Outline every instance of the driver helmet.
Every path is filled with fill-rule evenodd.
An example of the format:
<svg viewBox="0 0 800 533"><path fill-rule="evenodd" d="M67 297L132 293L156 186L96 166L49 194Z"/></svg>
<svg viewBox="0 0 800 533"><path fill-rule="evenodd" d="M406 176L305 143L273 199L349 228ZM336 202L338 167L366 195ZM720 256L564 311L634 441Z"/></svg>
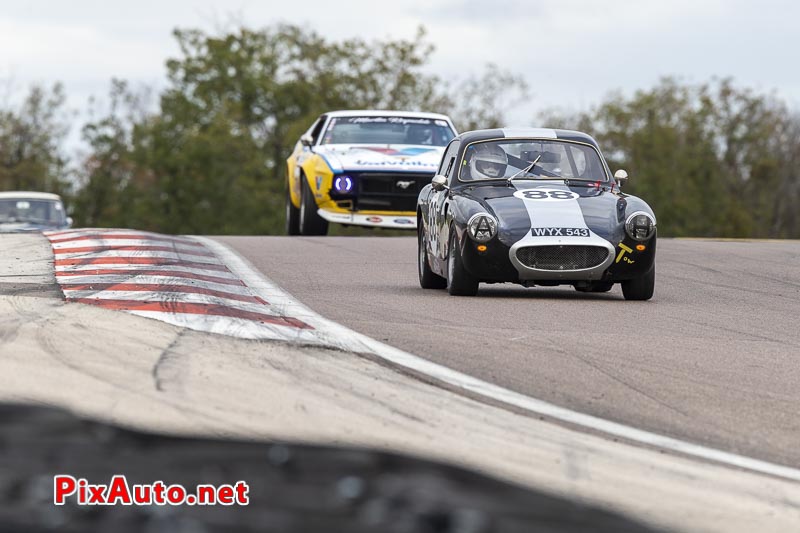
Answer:
<svg viewBox="0 0 800 533"><path fill-rule="evenodd" d="M508 163L507 155L501 147L494 143L483 143L475 146L475 152L470 161L470 172L472 179L494 179L504 177Z"/></svg>
<svg viewBox="0 0 800 533"><path fill-rule="evenodd" d="M424 126L413 125L409 127L406 136L406 144L431 144L432 140L432 129Z"/></svg>

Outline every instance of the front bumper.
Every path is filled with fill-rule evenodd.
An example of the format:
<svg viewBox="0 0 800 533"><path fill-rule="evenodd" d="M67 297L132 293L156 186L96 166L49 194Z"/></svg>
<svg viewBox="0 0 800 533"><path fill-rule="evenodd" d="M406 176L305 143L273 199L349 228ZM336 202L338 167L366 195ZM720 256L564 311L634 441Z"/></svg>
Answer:
<svg viewBox="0 0 800 533"><path fill-rule="evenodd" d="M525 238L512 245L509 251L509 259L519 273L519 279L523 281L593 281L600 280L609 266L613 263L615 248L611 243L594 234L587 238L561 238ZM520 260L517 253L520 249L538 247L562 247L566 252L572 247L576 248L591 247L605 249L607 254L602 262L585 268L571 269L546 269L534 268L524 264Z"/></svg>
<svg viewBox="0 0 800 533"><path fill-rule="evenodd" d="M417 225L416 215L398 214L369 214L357 213L337 212L324 209L319 209L318 214L323 218L329 222L370 227L375 227L392 229L415 230Z"/></svg>
<svg viewBox="0 0 800 533"><path fill-rule="evenodd" d="M603 239L604 243L596 243L608 248L612 251L603 263L593 268L577 270L542 271L528 268L523 265L518 266L519 261L515 261L517 245L507 246L496 238L486 243L486 250L482 252L478 250L478 244L463 234L460 246L463 264L472 275L485 282L511 282L527 284L568 284L585 281L608 281L616 283L638 277L646 273L652 266L655 260L656 242L655 237L646 244L646 251L637 251L634 242L627 239L616 247L611 243ZM581 244L589 244L582 240Z"/></svg>

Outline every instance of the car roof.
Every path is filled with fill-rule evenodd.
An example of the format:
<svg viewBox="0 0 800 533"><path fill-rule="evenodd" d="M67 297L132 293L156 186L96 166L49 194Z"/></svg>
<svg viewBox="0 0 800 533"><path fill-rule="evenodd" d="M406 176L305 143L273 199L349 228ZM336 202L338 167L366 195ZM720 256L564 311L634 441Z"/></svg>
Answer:
<svg viewBox="0 0 800 533"><path fill-rule="evenodd" d="M60 196L55 194L31 191L4 191L0 193L0 199L28 199L51 200L61 200Z"/></svg>
<svg viewBox="0 0 800 533"><path fill-rule="evenodd" d="M410 111L384 110L336 110L324 114L330 117L374 116L396 116L409 117L407 116L422 118L438 119L450 121L450 119L447 115L434 113Z"/></svg>
<svg viewBox="0 0 800 533"><path fill-rule="evenodd" d="M462 133L456 138L465 143L468 143L485 140L501 138L521 138L566 140L569 141L587 143L597 147L598 145L594 138L587 134L579 131L558 129L525 127L523 128L503 128L480 130L475 130Z"/></svg>

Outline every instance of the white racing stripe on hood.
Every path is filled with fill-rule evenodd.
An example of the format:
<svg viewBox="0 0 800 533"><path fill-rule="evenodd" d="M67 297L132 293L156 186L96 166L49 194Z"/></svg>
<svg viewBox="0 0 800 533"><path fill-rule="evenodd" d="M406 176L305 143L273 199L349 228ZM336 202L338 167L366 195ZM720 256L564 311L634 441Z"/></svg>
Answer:
<svg viewBox="0 0 800 533"><path fill-rule="evenodd" d="M564 185L553 183L534 184L529 182L512 182L517 191L513 195L525 204L531 224L531 228L524 237L515 243L509 250L509 258L523 280L561 279L572 280L586 280L599 279L613 258L614 247L606 240L591 231L586 223L578 200L579 196ZM547 270L535 269L524 265L515 257L520 248L540 246L563 246L595 246L605 248L609 251L605 261L595 267L576 270ZM533 228L545 230L534 236ZM572 230L573 235L568 235L568 230Z"/></svg>
<svg viewBox="0 0 800 533"><path fill-rule="evenodd" d="M588 228L578 201L579 195L572 192L567 188L552 184L544 184L533 186L522 181L517 181L513 183L518 192L514 195L523 202L528 213L531 223L531 228ZM525 191L531 191L530 198L521 197ZM568 199L561 199L556 196L564 196L568 193L573 197ZM530 232L526 238L531 238ZM552 192L556 193L554 198Z"/></svg>

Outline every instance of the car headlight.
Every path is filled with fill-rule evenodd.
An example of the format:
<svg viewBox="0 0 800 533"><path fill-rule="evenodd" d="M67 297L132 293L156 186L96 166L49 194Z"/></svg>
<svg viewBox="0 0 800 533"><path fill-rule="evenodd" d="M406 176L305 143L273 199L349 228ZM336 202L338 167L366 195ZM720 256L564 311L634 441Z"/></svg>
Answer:
<svg viewBox="0 0 800 533"><path fill-rule="evenodd" d="M354 181L352 177L348 175L336 175L333 179L333 189L336 193L341 194L348 194L353 191L354 185Z"/></svg>
<svg viewBox="0 0 800 533"><path fill-rule="evenodd" d="M497 219L486 213L477 213L470 218L467 225L469 236L475 241L481 243L489 242L497 233Z"/></svg>
<svg viewBox="0 0 800 533"><path fill-rule="evenodd" d="M625 225L625 231L631 238L637 241L646 241L652 237L656 228L656 223L653 217L649 214L641 211L636 211L627 218Z"/></svg>

